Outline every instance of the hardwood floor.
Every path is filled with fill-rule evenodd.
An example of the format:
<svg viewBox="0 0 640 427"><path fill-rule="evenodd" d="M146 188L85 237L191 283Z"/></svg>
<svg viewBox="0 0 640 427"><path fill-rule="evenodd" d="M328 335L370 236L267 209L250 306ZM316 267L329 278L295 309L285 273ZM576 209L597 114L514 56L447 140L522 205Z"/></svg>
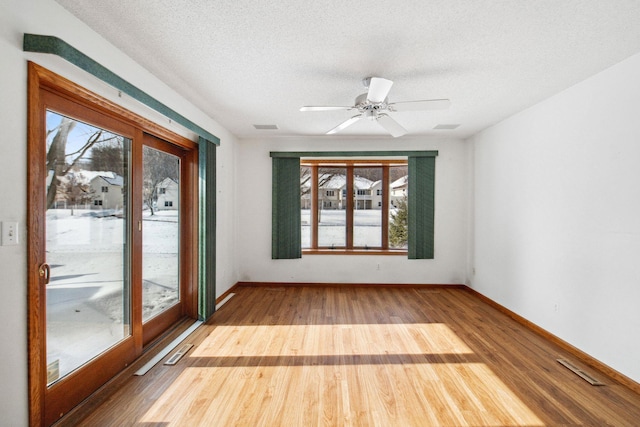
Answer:
<svg viewBox="0 0 640 427"><path fill-rule="evenodd" d="M236 295L186 341L196 346L175 366L158 365L143 377L133 377L80 424L86 426L415 426L540 426L544 425L637 426L640 422L640 396L602 373L586 367L558 347L525 328L464 289L427 288L309 287L238 287ZM592 386L556 361L559 357L567 359L606 385Z"/></svg>

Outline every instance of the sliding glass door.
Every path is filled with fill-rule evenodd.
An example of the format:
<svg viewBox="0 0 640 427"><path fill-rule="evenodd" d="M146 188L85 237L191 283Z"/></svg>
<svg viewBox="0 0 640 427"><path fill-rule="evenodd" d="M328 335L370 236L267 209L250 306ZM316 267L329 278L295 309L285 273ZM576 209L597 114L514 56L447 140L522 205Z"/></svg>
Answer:
<svg viewBox="0 0 640 427"><path fill-rule="evenodd" d="M181 305L182 298L181 285L181 253L180 249L181 239L180 231L182 227L181 202L181 162L182 150L157 138L145 134L142 155L142 209L141 213L142 233L142 318L145 342L149 341L181 317L183 311Z"/></svg>
<svg viewBox="0 0 640 427"><path fill-rule="evenodd" d="M73 119L52 111L46 111L47 135L46 214L46 263L49 277L46 289L46 326L47 385L50 386L131 336L131 298L129 274L130 243L127 237L129 218L129 184L128 169L131 140L119 134Z"/></svg>
<svg viewBox="0 0 640 427"><path fill-rule="evenodd" d="M139 357L147 346L184 319L197 317L196 197L197 145L104 101L91 103L92 95L68 82L40 71L46 80L42 86L30 90L29 185L28 227L29 231L29 326L30 395L32 423L50 425ZM152 136L149 128L161 136ZM67 85L59 89L54 83Z"/></svg>

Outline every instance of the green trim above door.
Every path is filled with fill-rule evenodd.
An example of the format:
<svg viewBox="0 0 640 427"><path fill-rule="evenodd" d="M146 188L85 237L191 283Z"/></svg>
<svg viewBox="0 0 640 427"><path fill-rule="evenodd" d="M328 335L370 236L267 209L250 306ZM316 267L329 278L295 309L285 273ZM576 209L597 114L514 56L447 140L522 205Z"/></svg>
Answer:
<svg viewBox="0 0 640 427"><path fill-rule="evenodd" d="M197 134L211 143L219 145L220 139L204 129L120 77L102 65L59 38L52 36L38 35L25 33L23 40L23 51L30 52L52 54L56 55L87 72L138 101Z"/></svg>

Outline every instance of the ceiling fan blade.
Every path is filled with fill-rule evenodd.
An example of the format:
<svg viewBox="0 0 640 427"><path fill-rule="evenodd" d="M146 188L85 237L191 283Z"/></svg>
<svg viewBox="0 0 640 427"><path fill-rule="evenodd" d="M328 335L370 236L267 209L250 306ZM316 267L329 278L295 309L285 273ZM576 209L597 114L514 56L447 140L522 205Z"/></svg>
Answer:
<svg viewBox="0 0 640 427"><path fill-rule="evenodd" d="M384 128L394 137L398 137L406 134L407 130L402 127L399 123L386 114L382 113L378 115L377 122Z"/></svg>
<svg viewBox="0 0 640 427"><path fill-rule="evenodd" d="M302 106L299 111L305 112L308 111L325 111L346 110L351 110L355 108L352 106Z"/></svg>
<svg viewBox="0 0 640 427"><path fill-rule="evenodd" d="M345 121L334 128L327 132L326 133L327 135L336 133L344 129L353 124L362 118L362 115L356 115Z"/></svg>
<svg viewBox="0 0 640 427"><path fill-rule="evenodd" d="M371 77L369 84L369 88L367 96L367 100L373 103L380 103L385 101L393 83L393 81L382 78L376 77Z"/></svg>
<svg viewBox="0 0 640 427"><path fill-rule="evenodd" d="M435 110L446 109L450 107L451 103L450 99L433 99L431 100L422 100L412 101L396 102L388 104L389 109L392 111L420 111Z"/></svg>

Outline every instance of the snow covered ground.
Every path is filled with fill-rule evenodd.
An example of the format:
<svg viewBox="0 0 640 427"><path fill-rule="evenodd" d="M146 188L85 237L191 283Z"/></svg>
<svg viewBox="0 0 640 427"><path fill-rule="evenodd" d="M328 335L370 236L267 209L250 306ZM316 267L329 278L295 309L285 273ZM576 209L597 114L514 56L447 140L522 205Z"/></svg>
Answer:
<svg viewBox="0 0 640 427"><path fill-rule="evenodd" d="M59 361L59 375L63 376L117 343L130 334L127 272L126 274L125 220L115 212L88 210L68 209L52 209L47 211L47 262L51 267L51 279L47 287L47 363ZM159 211L152 218L147 211L143 216L143 278L143 315L146 320L177 302L178 278L178 246L177 211Z"/></svg>
<svg viewBox="0 0 640 427"><path fill-rule="evenodd" d="M354 245L358 247L381 247L381 229L382 219L381 210L356 210L354 213ZM343 210L326 210L322 209L320 213L320 218L318 226L318 234L319 246L330 247L332 244L338 247L345 245L345 241L346 212ZM301 217L302 229L302 248L309 248L311 239L310 214L310 209L303 209Z"/></svg>

